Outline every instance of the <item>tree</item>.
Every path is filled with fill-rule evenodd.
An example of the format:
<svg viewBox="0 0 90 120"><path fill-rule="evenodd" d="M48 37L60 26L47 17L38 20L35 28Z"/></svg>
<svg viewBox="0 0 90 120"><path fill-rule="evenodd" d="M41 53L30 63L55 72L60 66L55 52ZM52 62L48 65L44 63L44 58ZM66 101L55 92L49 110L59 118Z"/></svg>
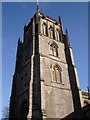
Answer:
<svg viewBox="0 0 90 120"><path fill-rule="evenodd" d="M7 106L3 109L2 114L2 120L9 120L9 106Z"/></svg>

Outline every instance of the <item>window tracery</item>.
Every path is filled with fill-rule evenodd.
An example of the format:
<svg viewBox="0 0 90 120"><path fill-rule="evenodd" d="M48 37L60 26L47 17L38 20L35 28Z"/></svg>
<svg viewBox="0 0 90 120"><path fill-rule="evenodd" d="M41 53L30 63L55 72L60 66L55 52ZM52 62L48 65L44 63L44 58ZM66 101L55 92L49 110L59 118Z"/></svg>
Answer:
<svg viewBox="0 0 90 120"><path fill-rule="evenodd" d="M52 68L53 72L53 81L58 83L62 83L62 78L61 71L62 71L60 66L56 64L55 66L54 64Z"/></svg>
<svg viewBox="0 0 90 120"><path fill-rule="evenodd" d="M58 47L56 43L54 42L50 44L50 54L54 56L58 57Z"/></svg>

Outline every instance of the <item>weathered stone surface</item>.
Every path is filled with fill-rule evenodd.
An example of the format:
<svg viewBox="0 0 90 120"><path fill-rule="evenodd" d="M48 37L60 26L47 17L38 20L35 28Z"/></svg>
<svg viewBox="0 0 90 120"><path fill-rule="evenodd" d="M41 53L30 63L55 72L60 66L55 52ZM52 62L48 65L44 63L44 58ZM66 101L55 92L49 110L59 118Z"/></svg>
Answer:
<svg viewBox="0 0 90 120"><path fill-rule="evenodd" d="M83 104L84 94L82 100L82 94L80 90L80 88L77 71L75 65L71 47L69 45L68 47L67 39L67 35L63 34L61 23L57 21L52 19L46 15L39 13L39 9L26 27L25 25L24 34L24 39L23 44L19 39L17 51L16 64L15 72L13 80L12 91L10 103L10 118L21 118L23 117L25 119L30 118L34 119L35 118L63 118L73 112L74 110L77 111Z"/></svg>

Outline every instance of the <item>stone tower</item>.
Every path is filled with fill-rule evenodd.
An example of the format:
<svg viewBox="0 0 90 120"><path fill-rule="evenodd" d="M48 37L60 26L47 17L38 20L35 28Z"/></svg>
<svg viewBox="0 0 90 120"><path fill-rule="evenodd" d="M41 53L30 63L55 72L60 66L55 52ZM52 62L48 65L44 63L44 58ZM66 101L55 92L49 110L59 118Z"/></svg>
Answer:
<svg viewBox="0 0 90 120"><path fill-rule="evenodd" d="M68 31L66 29L66 34L63 33L62 28L62 24L60 16L58 20L58 21L53 19L46 15L40 12L39 7L37 6L35 15L31 18L31 20L28 25L24 27L24 38L23 43L19 38L18 43L16 59L16 63L15 72L13 76L12 92L10 100L10 118L12 118L16 120L16 118L24 118L25 120L28 118L63 118L68 115L74 111L76 111L80 110L81 106L81 94L78 77L76 68L72 52L72 48L71 48L68 35Z"/></svg>

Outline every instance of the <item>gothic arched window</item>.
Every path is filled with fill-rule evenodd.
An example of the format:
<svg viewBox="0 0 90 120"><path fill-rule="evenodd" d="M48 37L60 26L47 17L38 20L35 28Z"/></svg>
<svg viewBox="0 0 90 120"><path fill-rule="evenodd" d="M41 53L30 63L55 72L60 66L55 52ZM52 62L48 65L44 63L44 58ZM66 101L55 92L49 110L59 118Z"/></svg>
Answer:
<svg viewBox="0 0 90 120"><path fill-rule="evenodd" d="M44 22L42 27L43 29L43 33L44 35L48 35L47 26L48 25Z"/></svg>
<svg viewBox="0 0 90 120"><path fill-rule="evenodd" d="M56 29L56 40L59 41L60 39L59 35L59 31L60 30Z"/></svg>
<svg viewBox="0 0 90 120"><path fill-rule="evenodd" d="M56 43L54 42L50 44L50 54L54 56L58 57L58 47Z"/></svg>
<svg viewBox="0 0 90 120"><path fill-rule="evenodd" d="M53 81L55 82L62 83L62 79L61 72L62 71L60 66L56 64L57 65L53 65L52 70L53 68Z"/></svg>
<svg viewBox="0 0 90 120"><path fill-rule="evenodd" d="M49 28L49 37L52 38L53 38L53 27L51 25Z"/></svg>

